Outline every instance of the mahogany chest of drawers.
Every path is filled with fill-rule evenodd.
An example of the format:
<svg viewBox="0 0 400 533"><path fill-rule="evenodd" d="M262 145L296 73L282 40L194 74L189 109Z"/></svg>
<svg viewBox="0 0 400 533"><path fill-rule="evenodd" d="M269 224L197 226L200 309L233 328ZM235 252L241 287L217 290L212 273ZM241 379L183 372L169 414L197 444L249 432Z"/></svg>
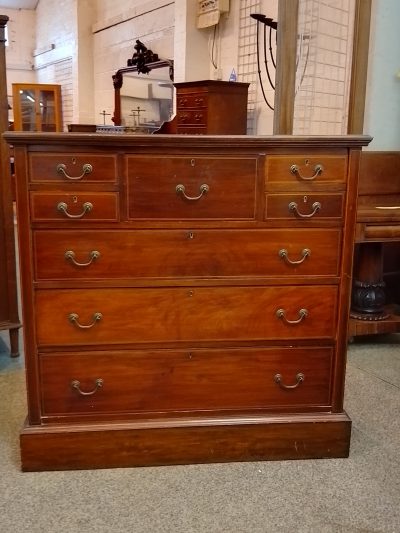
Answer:
<svg viewBox="0 0 400 533"><path fill-rule="evenodd" d="M176 126L178 134L204 134L245 135L247 130L247 121L248 83L211 80L175 83L176 95Z"/></svg>
<svg viewBox="0 0 400 533"><path fill-rule="evenodd" d="M351 423L343 408L343 394L358 167L361 148L369 142L369 137L245 137L166 135L153 136L8 133L5 138L15 146L21 272L29 417L21 434L22 470L64 469L298 458L347 457Z"/></svg>

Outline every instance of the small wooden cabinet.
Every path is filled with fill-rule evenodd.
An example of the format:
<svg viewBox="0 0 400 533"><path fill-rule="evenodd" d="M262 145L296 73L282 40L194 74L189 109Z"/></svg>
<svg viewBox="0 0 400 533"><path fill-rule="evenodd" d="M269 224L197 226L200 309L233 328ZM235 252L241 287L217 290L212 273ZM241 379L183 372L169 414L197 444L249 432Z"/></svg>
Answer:
<svg viewBox="0 0 400 533"><path fill-rule="evenodd" d="M247 115L248 83L231 82L208 80L188 82L175 83L176 93L176 125L178 134L246 134L247 128Z"/></svg>
<svg viewBox="0 0 400 533"><path fill-rule="evenodd" d="M21 131L44 132L59 132L63 131L62 116L61 91L61 85L39 84L13 84L14 131Z"/></svg>
<svg viewBox="0 0 400 533"><path fill-rule="evenodd" d="M348 455L351 423L343 408L343 400L356 191L360 150L370 139L362 136L341 137L162 135L155 136L13 133L5 137L15 145L21 260L29 414L21 436L22 466L24 470L60 469L299 458L344 457Z"/></svg>

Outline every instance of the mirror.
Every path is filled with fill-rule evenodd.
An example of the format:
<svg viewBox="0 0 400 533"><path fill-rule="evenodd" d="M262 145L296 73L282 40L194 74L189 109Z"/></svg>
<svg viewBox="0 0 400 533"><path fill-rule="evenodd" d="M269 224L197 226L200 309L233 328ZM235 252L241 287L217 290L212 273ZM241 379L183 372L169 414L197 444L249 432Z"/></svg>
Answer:
<svg viewBox="0 0 400 533"><path fill-rule="evenodd" d="M114 125L123 127L125 132L138 133L152 133L160 129L163 124L170 121L173 115L174 90L173 81L173 62L169 60L161 60L147 63L145 71L141 71L137 65L124 68L117 71L113 77L115 96L114 116L112 118Z"/></svg>

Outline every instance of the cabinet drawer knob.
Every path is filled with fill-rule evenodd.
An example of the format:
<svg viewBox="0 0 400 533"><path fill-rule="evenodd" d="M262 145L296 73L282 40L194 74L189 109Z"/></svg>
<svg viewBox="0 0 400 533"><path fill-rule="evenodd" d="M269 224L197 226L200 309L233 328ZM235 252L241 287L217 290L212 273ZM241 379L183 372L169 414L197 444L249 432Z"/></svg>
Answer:
<svg viewBox="0 0 400 533"><path fill-rule="evenodd" d="M72 214L68 212L68 205L64 202L59 202L57 205L57 210L62 212L63 213L69 218L73 219L82 218L86 213L90 212L93 208L93 204L89 202L85 202L82 207L83 207L83 211L81 213L77 214Z"/></svg>
<svg viewBox="0 0 400 533"><path fill-rule="evenodd" d="M292 385L287 385L282 382L282 375L278 373L274 376L274 380L281 388L286 389L294 389L298 387L305 379L305 375L302 373L297 373L295 379L296 379L296 383Z"/></svg>
<svg viewBox="0 0 400 533"><path fill-rule="evenodd" d="M85 396L89 396L95 394L99 388L100 389L103 385L104 381L100 378L99 378L95 380L95 385L93 390L89 391L83 391L80 387L81 384L80 381L76 380L71 381L70 386L71 384L71 388L77 390L80 395Z"/></svg>
<svg viewBox="0 0 400 533"><path fill-rule="evenodd" d="M312 205L312 212L311 212L307 214L299 212L298 208L298 204L295 202L290 202L288 206L290 212L293 212L298 216L302 218L310 218L314 216L321 208L321 203L319 202L314 202Z"/></svg>
<svg viewBox="0 0 400 533"><path fill-rule="evenodd" d="M91 324L85 325L79 323L79 315L75 313L70 313L68 316L69 321L79 328L82 329L88 329L92 328L95 324L103 318L103 314L99 312L95 312L93 315L93 320Z"/></svg>
<svg viewBox="0 0 400 533"><path fill-rule="evenodd" d="M301 179L305 181L310 181L315 179L318 175L322 174L323 170L324 170L322 165L321 164L317 164L314 168L314 173L312 176L306 177L301 174L298 165L294 164L290 166L290 172L295 175L299 177Z"/></svg>
<svg viewBox="0 0 400 533"><path fill-rule="evenodd" d="M297 324L307 317L309 313L307 309L303 308L298 311L299 318L295 320L290 320L286 318L286 311L281 308L276 311L276 315L278 319L281 319L288 324Z"/></svg>
<svg viewBox="0 0 400 533"><path fill-rule="evenodd" d="M297 260L291 260L288 255L288 250L284 249L279 250L278 255L285 261L289 264L294 265L298 265L304 262L306 258L310 256L311 254L311 250L307 248L304 248L301 252L301 259Z"/></svg>
<svg viewBox="0 0 400 533"><path fill-rule="evenodd" d="M202 184L200 187L200 193L197 197L193 197L186 195L185 190L185 186L182 184L178 184L176 187L176 193L182 195L186 200L193 201L199 200L203 195L209 192L209 186L206 184Z"/></svg>
<svg viewBox="0 0 400 533"><path fill-rule="evenodd" d="M100 252L94 250L89 253L89 261L85 262L80 262L76 261L74 251L70 250L67 250L64 255L65 259L71 262L75 265L79 267L84 267L88 266L94 261L100 257Z"/></svg>
<svg viewBox="0 0 400 533"><path fill-rule="evenodd" d="M82 169L82 174L78 176L74 176L74 177L67 174L66 169L66 165L61 163L57 165L56 170L57 168L57 173L61 174L65 177L70 180L79 180L83 178L86 174L90 174L93 170L93 168L91 164L87 163L83 164Z"/></svg>

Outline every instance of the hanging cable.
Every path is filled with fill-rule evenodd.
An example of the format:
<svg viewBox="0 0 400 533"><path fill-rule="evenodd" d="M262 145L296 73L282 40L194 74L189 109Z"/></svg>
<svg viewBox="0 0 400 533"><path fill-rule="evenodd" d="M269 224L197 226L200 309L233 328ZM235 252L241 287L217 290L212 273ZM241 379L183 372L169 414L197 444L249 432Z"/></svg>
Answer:
<svg viewBox="0 0 400 533"><path fill-rule="evenodd" d="M261 89L264 100L268 107L273 111L274 107L270 104L267 98L264 90L262 78L261 73L260 63L259 50L259 21L260 23L259 17L264 18L265 18L264 15L254 14L249 15L257 21L257 34L256 39L257 57L257 61L258 75Z"/></svg>

